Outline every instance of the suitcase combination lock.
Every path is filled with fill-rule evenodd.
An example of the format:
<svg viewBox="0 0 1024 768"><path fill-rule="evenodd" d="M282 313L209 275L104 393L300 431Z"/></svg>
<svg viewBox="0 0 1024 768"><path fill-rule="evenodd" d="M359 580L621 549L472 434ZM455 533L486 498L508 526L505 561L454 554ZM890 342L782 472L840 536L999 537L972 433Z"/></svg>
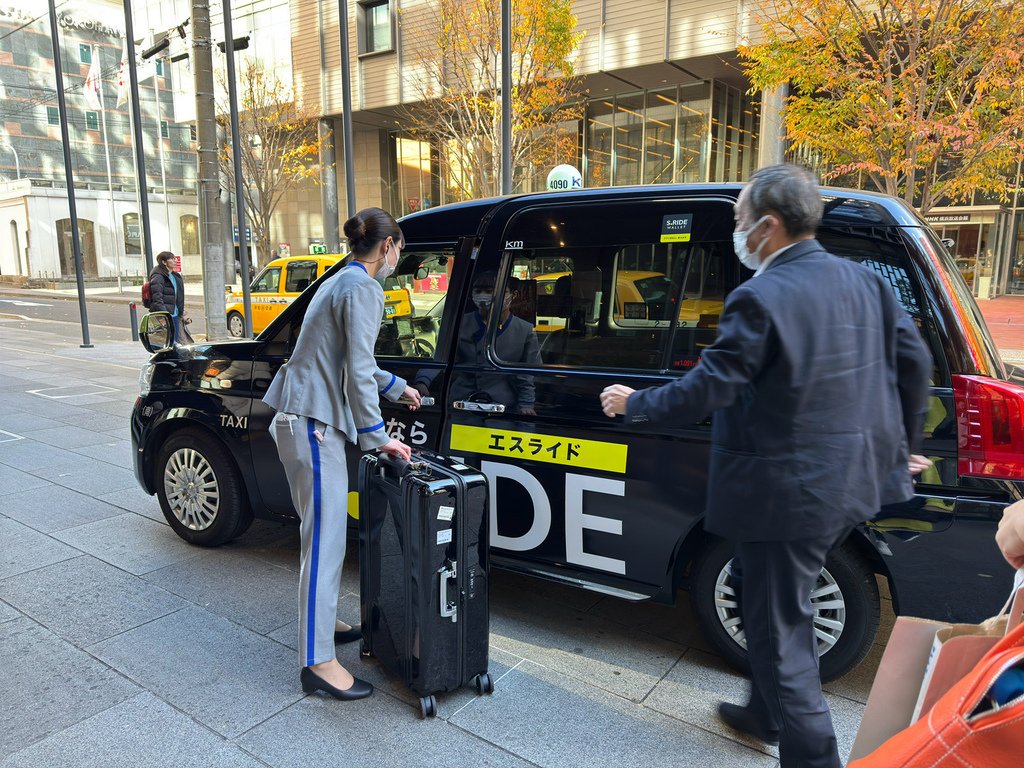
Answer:
<svg viewBox="0 0 1024 768"><path fill-rule="evenodd" d="M449 583L456 588L457 564L454 560L450 564L446 563L439 571L439 600L440 616L443 618L450 618L453 624L457 622L457 602L453 600L449 599Z"/></svg>

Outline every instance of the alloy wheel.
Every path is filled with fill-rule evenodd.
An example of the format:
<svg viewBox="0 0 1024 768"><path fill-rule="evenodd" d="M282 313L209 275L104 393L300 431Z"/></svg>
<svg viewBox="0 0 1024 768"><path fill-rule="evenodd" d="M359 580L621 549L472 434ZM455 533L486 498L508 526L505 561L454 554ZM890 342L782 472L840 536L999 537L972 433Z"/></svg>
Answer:
<svg viewBox="0 0 1024 768"><path fill-rule="evenodd" d="M163 482L167 500L173 514L182 525L193 531L206 530L216 520L220 505L220 490L216 475L209 461L198 451L192 448L180 448L170 455L165 466Z"/></svg>
<svg viewBox="0 0 1024 768"><path fill-rule="evenodd" d="M818 646L818 656L822 656L834 647L842 634L846 621L846 603L839 585L827 569L823 568L810 597L814 613L813 623ZM727 634L745 650L747 646L745 633L733 581L732 562L731 559L720 572L716 581L714 598L718 618Z"/></svg>

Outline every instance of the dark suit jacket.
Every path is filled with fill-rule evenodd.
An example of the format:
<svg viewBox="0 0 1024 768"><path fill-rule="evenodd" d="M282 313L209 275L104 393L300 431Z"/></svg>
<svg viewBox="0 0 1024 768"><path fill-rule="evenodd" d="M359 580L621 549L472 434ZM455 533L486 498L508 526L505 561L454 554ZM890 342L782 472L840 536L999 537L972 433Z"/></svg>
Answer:
<svg viewBox="0 0 1024 768"><path fill-rule="evenodd" d="M869 268L830 255L814 240L800 242L778 256L764 272L730 292L720 318L718 338L691 371L665 386L636 392L628 399L626 423L687 425L714 413L705 529L736 541L781 541L825 536L874 517L881 505L911 498L912 486L906 462L919 443L927 406L931 357L915 325L896 300L892 286Z"/></svg>

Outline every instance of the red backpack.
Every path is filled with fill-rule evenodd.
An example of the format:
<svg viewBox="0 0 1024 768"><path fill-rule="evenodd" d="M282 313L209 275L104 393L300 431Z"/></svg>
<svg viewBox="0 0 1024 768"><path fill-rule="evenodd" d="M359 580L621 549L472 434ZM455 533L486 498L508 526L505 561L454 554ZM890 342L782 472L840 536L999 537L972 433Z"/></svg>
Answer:
<svg viewBox="0 0 1024 768"><path fill-rule="evenodd" d="M152 294L150 281L148 279L142 284L141 291L142 303L145 308L150 308L152 303Z"/></svg>

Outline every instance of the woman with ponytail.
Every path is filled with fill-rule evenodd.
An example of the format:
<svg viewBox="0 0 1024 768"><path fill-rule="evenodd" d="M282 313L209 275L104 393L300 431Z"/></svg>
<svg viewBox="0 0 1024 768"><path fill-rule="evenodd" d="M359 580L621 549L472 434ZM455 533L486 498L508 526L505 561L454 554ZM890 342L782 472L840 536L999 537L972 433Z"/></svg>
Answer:
<svg viewBox="0 0 1024 768"><path fill-rule="evenodd" d="M373 685L354 677L336 659L335 644L360 640L361 631L336 619L342 565L345 557L349 484L345 449L348 442L356 442L362 451L377 450L409 460L412 448L387 434L379 405L380 396L396 401L406 396L413 411L419 406L420 394L396 376L378 368L373 352L385 306L381 281L396 269L405 240L395 219L383 209L369 207L343 225L352 257L348 264L321 284L310 302L293 353L275 377L263 400L276 411L270 430L285 470L294 506L300 517L299 651L302 688L307 693L319 690L342 701L370 696Z"/></svg>

